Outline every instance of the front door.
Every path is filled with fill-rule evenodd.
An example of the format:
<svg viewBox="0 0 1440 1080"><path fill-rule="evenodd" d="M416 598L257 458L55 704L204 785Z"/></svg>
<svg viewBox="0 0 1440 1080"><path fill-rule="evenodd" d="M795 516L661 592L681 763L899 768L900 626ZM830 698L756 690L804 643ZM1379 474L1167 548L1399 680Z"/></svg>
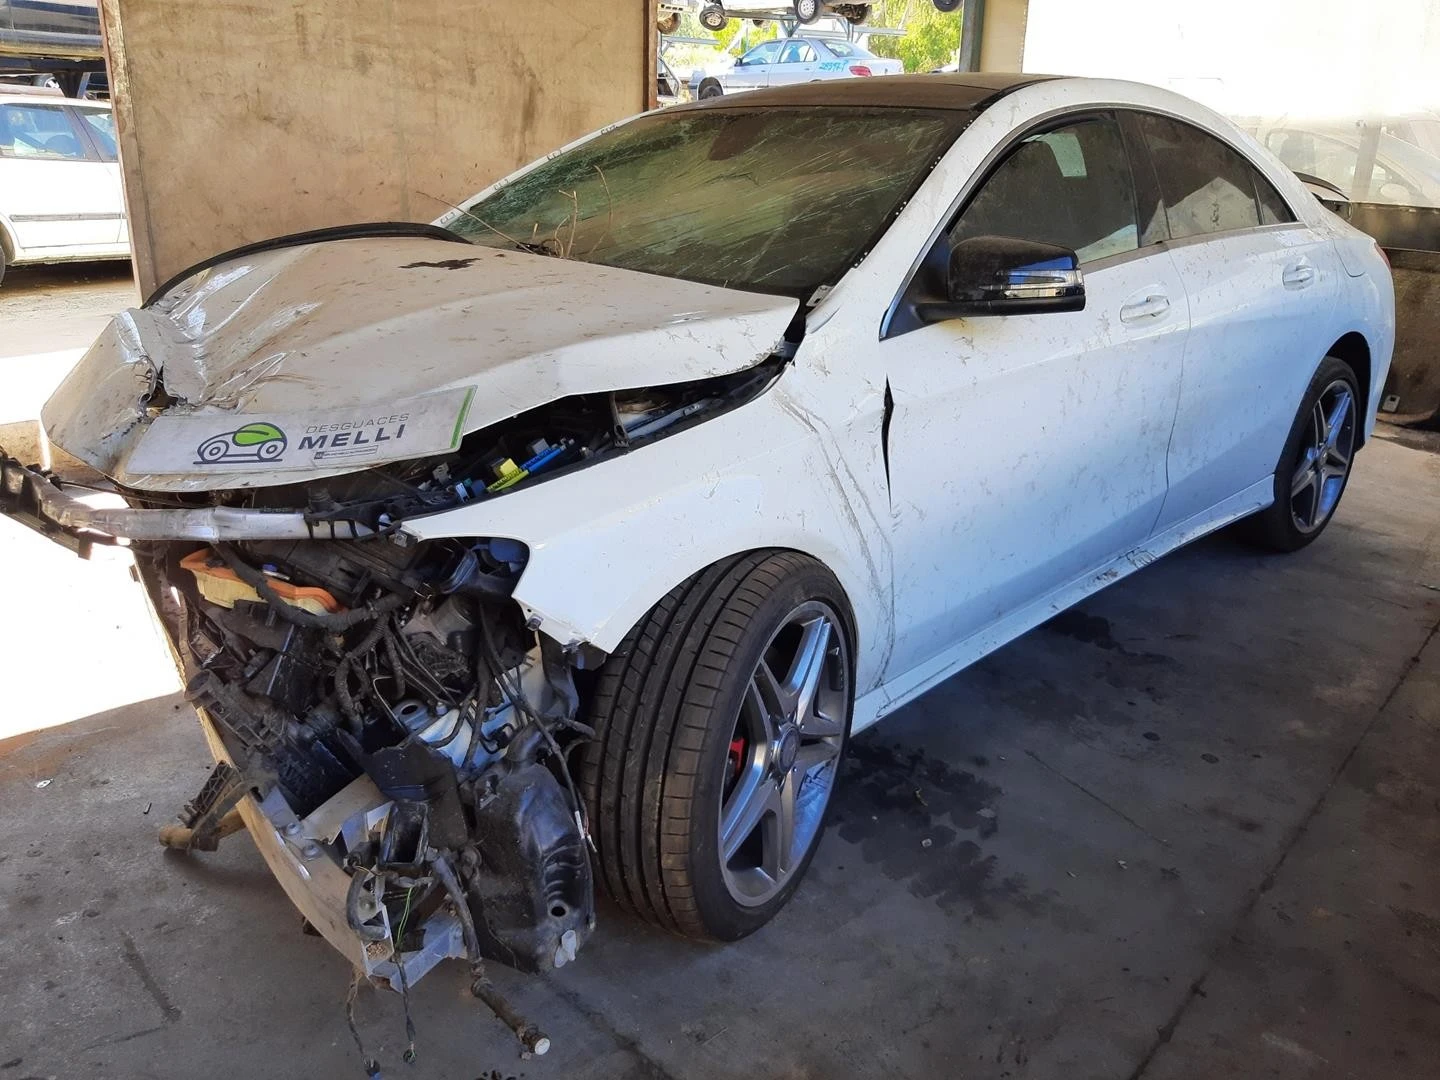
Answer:
<svg viewBox="0 0 1440 1080"><path fill-rule="evenodd" d="M889 431L896 639L888 673L906 672L1109 561L1148 537L1166 492L1165 455L1180 388L1181 363L1188 322L1185 294L1169 255L1153 242L1153 202L1142 192L1138 211L1130 164L1117 122L1109 115L1090 116L1023 137L1000 162L951 227L952 242L980 235L1002 235L1062 245L1078 252L1087 296L1084 311L975 317L928 325L880 343L894 404Z"/></svg>
<svg viewBox="0 0 1440 1080"><path fill-rule="evenodd" d="M764 88L770 84L770 75L778 58L783 43L777 40L763 43L750 50L739 59L725 79L726 92L736 92Z"/></svg>

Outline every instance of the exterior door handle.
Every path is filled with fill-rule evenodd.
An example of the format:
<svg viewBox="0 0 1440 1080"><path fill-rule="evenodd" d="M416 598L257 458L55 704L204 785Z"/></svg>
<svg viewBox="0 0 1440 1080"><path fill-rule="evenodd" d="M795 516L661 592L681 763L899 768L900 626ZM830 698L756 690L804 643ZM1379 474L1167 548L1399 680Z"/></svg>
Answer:
<svg viewBox="0 0 1440 1080"><path fill-rule="evenodd" d="M1316 277L1316 272L1314 266L1306 260L1301 260L1284 268L1282 275L1282 282L1288 288L1298 289L1307 287L1313 283Z"/></svg>
<svg viewBox="0 0 1440 1080"><path fill-rule="evenodd" d="M1124 304L1120 310L1120 318L1122 322L1130 323L1158 318L1166 313L1170 307L1169 297L1162 292L1153 292Z"/></svg>

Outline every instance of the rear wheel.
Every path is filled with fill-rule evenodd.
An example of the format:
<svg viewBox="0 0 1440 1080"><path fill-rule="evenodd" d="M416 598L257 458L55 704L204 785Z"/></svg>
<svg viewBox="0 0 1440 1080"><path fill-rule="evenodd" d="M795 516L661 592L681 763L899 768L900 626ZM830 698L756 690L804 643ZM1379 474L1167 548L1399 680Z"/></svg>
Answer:
<svg viewBox="0 0 1440 1080"><path fill-rule="evenodd" d="M701 10L698 17L699 21L704 28L713 32L717 32L725 28L728 18L722 8L718 6L710 6Z"/></svg>
<svg viewBox="0 0 1440 1080"><path fill-rule="evenodd" d="M949 13L958 10L964 0L933 0L934 6L939 12Z"/></svg>
<svg viewBox="0 0 1440 1080"><path fill-rule="evenodd" d="M821 15L820 0L793 0L793 9L798 22L808 25L814 23Z"/></svg>
<svg viewBox="0 0 1440 1080"><path fill-rule="evenodd" d="M1250 521L1251 536L1262 546L1281 552L1292 552L1313 542L1329 524L1347 485L1360 430L1362 408L1355 374L1345 362L1328 355L1321 363L1303 399L1274 476L1274 503Z"/></svg>
<svg viewBox="0 0 1440 1080"><path fill-rule="evenodd" d="M698 98L703 100L723 96L723 89L717 80L711 78L702 81L698 91Z"/></svg>
<svg viewBox="0 0 1440 1080"><path fill-rule="evenodd" d="M759 552L719 562L670 592L627 636L602 670L588 713L598 737L585 745L579 772L605 887L620 904L673 931L698 939L735 940L763 926L789 900L813 857L824 826L849 728L853 689L851 616L842 591L830 571L808 557L786 552Z"/></svg>
<svg viewBox="0 0 1440 1080"><path fill-rule="evenodd" d="M676 32L680 26L681 16L679 12L671 12L660 16L657 20L657 31L661 34L672 34Z"/></svg>

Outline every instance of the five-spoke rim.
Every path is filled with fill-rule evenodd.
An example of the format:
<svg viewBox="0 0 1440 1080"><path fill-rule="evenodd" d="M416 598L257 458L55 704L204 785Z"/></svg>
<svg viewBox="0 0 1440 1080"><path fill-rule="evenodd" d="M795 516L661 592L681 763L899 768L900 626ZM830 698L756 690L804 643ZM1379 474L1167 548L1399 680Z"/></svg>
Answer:
<svg viewBox="0 0 1440 1080"><path fill-rule="evenodd" d="M719 816L719 847L723 879L734 901L747 907L765 904L784 888L816 841L837 773L849 705L849 659L845 637L834 609L820 601L808 601L790 612L770 639L746 687L732 737Z"/></svg>
<svg viewBox="0 0 1440 1080"><path fill-rule="evenodd" d="M1290 506L1295 527L1303 533L1312 533L1324 525L1333 512L1341 496L1352 458L1355 429L1354 395L1347 381L1336 379L1322 392L1312 409L1301 446L1301 458L1292 479Z"/></svg>

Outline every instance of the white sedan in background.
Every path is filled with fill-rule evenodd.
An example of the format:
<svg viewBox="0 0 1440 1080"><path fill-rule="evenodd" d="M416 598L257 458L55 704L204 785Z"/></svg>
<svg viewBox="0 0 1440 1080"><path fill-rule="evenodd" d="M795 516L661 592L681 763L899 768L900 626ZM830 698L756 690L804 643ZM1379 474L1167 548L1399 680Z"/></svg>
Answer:
<svg viewBox="0 0 1440 1080"><path fill-rule="evenodd" d="M903 63L898 60L878 57L858 44L837 38L807 36L772 40L757 45L735 60L732 66L708 71L699 68L691 75L690 90L693 100L707 99L737 92L811 82L850 78L903 74Z"/></svg>
<svg viewBox="0 0 1440 1080"><path fill-rule="evenodd" d="M7 265L130 257L130 249L125 207L117 157L113 118L109 105L36 93L0 93L0 279Z"/></svg>
<svg viewBox="0 0 1440 1080"><path fill-rule="evenodd" d="M507 178L432 225L367 225L277 239L206 260L117 318L43 410L49 438L110 482L129 507L92 509L52 475L3 459L0 504L69 544L125 537L179 656L213 751L237 769L217 775L291 899L354 964L400 988L446 955L488 956L533 971L569 962L594 928L592 880L648 920L697 939L732 940L759 929L791 898L817 848L847 738L1028 629L1195 538L1244 517L1261 545L1293 552L1326 529L1373 424L1394 341L1392 282L1376 243L1326 211L1286 167L1225 119L1171 92L1117 81L973 74L803 83L647 114L597 133Z"/></svg>

